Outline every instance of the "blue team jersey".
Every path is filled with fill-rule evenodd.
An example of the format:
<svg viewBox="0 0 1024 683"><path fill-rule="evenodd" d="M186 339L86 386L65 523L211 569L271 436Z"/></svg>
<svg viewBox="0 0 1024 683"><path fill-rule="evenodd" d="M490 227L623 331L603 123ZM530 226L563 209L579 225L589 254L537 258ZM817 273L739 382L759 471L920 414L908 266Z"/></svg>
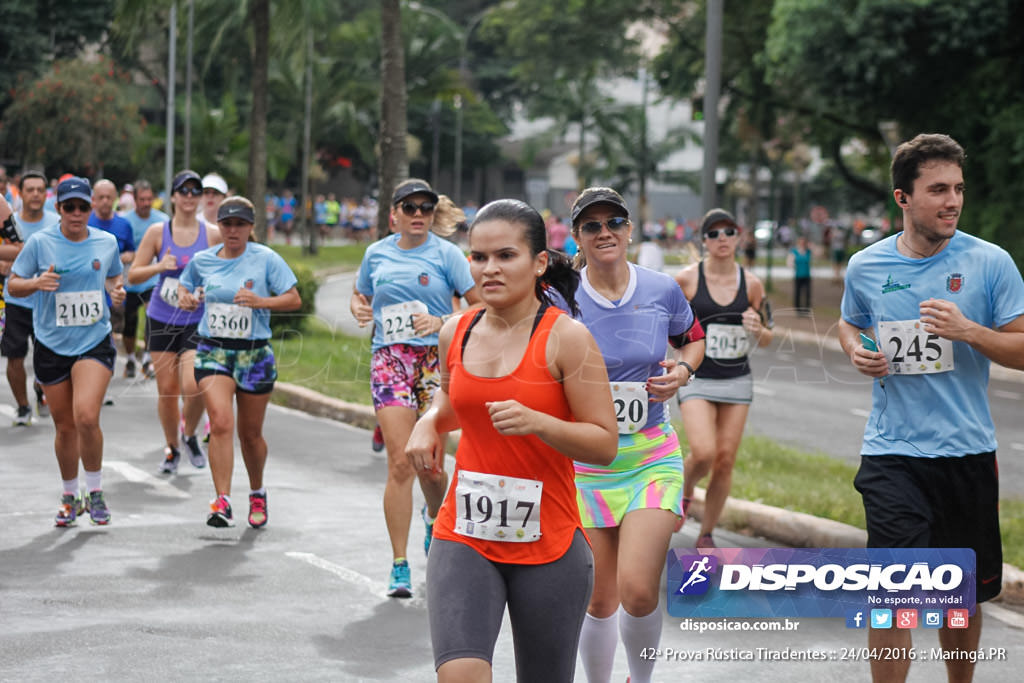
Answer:
<svg viewBox="0 0 1024 683"><path fill-rule="evenodd" d="M920 319L919 303L932 298L953 301L967 318L987 328L1000 328L1024 314L1024 281L1009 255L1001 248L958 230L940 253L926 259L912 259L897 250L897 236L891 236L854 255L849 262L841 308L842 319L859 328L872 328L894 372L883 383L873 382L872 412L865 428L862 452L865 456L889 454L922 457L954 457L996 450L997 444L987 396L990 361L967 343L942 340L913 326ZM903 322L911 332L893 331Z"/></svg>
<svg viewBox="0 0 1024 683"><path fill-rule="evenodd" d="M466 257L456 245L431 233L423 244L411 249L403 249L396 246L400 235L393 234L369 246L365 252L356 283L356 290L372 299L374 319L373 351L395 342L387 340L388 332L395 330L394 318L384 319L383 311L385 307L413 301L422 302L430 315L441 316L452 312L452 295L461 296L473 288L474 284ZM438 343L437 332L426 336L406 339L401 343L416 346L432 346Z"/></svg>
<svg viewBox="0 0 1024 683"><path fill-rule="evenodd" d="M664 374L664 369L658 364L666 358L669 337L685 334L694 322L693 313L681 289L671 276L629 263L630 279L622 299L612 302L596 291L589 283L585 266L582 271L580 285L576 292L576 301L580 310L579 318L593 335L604 357L609 378L613 382L644 382L651 377ZM648 418L642 430L668 420L663 402L648 401Z"/></svg>
<svg viewBox="0 0 1024 683"><path fill-rule="evenodd" d="M148 217L144 219L138 216L135 209L127 213L123 217L130 225L132 232L133 242L136 248L140 245L147 228L154 223L167 221L171 219L166 213L152 208ZM131 292L144 292L156 286L160 275L156 275L139 285L130 285L125 280L125 290Z"/></svg>
<svg viewBox="0 0 1024 683"><path fill-rule="evenodd" d="M180 283L188 290L194 292L197 287L203 286L205 295L205 314L199 323L198 330L203 337L229 336L211 331L210 316L224 315L215 304L231 305L235 294L242 288L250 289L258 296L264 297L275 296L288 291L297 284L297 278L282 257L270 248L259 243L249 242L244 253L239 257L231 259L222 258L218 255L225 245L220 244L199 252L193 256L181 274ZM266 309L244 309L251 312L252 323L241 338L250 339L267 339L271 337L270 320L271 312Z"/></svg>
<svg viewBox="0 0 1024 683"><path fill-rule="evenodd" d="M119 253L130 252L134 252L136 247L133 235L131 224L124 218L115 214L109 219L101 219L92 212L87 222L89 226L103 230L113 235L117 241Z"/></svg>
<svg viewBox="0 0 1024 683"><path fill-rule="evenodd" d="M77 243L68 240L61 231L58 224L39 231L28 240L12 266L12 272L23 278L32 278L45 271L53 264L61 278L56 292L40 291L35 293L33 325L36 339L55 353L65 356L77 356L93 348L111 333L105 285L106 279L121 274L122 270L116 239L111 234L90 227L87 238ZM80 324L87 317L96 318L91 324Z"/></svg>
<svg viewBox="0 0 1024 683"><path fill-rule="evenodd" d="M14 220L23 241L27 241L29 237L43 229L59 223L60 218L58 214L53 212L44 210L42 219L35 222L29 222L24 220L17 214L13 215ZM28 308L32 308L35 297L34 293L26 297L15 297L4 291L4 299L7 304L13 303Z"/></svg>

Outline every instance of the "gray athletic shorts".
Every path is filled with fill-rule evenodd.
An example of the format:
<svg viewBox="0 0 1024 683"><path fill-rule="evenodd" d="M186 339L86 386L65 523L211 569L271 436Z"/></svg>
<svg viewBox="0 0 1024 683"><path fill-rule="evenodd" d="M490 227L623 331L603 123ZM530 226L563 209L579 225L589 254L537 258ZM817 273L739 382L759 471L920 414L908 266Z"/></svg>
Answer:
<svg viewBox="0 0 1024 683"><path fill-rule="evenodd" d="M753 396L753 384L751 373L739 377L727 379L704 379L697 376L689 385L678 388L677 399L679 403L692 399L700 399L720 403L751 404Z"/></svg>
<svg viewBox="0 0 1024 683"><path fill-rule="evenodd" d="M582 531L577 530L571 545L562 557L550 563L538 565L505 564L492 562L465 544L435 538L431 544L427 570L428 614L436 669L447 661L463 658L481 659L490 663L507 604L513 636L518 681L534 683L563 683L573 679L581 629L593 587L593 555Z"/></svg>

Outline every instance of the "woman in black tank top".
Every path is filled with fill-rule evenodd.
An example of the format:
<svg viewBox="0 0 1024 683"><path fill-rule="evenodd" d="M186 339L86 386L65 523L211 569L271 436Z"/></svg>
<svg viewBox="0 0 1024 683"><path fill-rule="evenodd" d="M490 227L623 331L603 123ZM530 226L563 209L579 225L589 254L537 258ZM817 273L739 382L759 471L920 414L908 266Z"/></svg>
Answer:
<svg viewBox="0 0 1024 683"><path fill-rule="evenodd" d="M702 514L697 548L715 547L712 535L731 487L732 471L752 397L752 385L748 354L754 346L767 346L773 337L763 286L757 277L736 262L736 251L740 241L741 229L731 214L721 209L712 209L703 219L701 232L706 254L705 260L681 270L675 277L705 331L706 353L693 383L679 391L680 412L691 450L684 463L684 514L693 498L696 484L710 472Z"/></svg>

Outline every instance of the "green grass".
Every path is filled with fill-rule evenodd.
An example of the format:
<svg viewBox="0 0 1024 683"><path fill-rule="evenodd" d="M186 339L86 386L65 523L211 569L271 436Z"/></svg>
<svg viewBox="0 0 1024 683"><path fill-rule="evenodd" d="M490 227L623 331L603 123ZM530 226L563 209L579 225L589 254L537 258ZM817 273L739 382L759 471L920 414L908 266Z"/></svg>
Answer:
<svg viewBox="0 0 1024 683"><path fill-rule="evenodd" d="M300 334L288 333L275 339L273 343L280 380L300 385L328 396L356 403L370 404L369 374L370 350L370 340L348 336L331 330L321 321L315 319L309 322L309 329Z"/></svg>
<svg viewBox="0 0 1024 683"><path fill-rule="evenodd" d="M737 498L826 518L864 528L864 513L860 498L852 483L857 468L821 453L811 453L785 446L764 437L748 436L742 440L735 467L731 495ZM273 340L280 380L303 386L329 396L355 403L370 405L369 377L370 341L333 332L320 321L312 320L309 330L300 335L288 334ZM1024 499L1003 499L1000 503L1000 518L1005 562L1024 568ZM676 426L684 453L688 450L684 432L678 422Z"/></svg>
<svg viewBox="0 0 1024 683"><path fill-rule="evenodd" d="M356 269L361 262L368 243L358 243L349 245L331 246L321 246L316 256L303 253L303 247L295 245L272 245L273 249L279 253L290 265L304 265L315 271L329 271L335 269Z"/></svg>

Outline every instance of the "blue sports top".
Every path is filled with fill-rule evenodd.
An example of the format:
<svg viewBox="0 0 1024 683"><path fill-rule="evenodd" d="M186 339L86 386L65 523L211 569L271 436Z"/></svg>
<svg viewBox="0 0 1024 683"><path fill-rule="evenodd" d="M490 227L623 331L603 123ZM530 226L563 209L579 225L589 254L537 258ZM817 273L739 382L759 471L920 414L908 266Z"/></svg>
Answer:
<svg viewBox="0 0 1024 683"><path fill-rule="evenodd" d="M199 252L192 257L181 274L180 283L193 294L198 286L204 287L205 296L204 305L206 314L199 320L198 333L205 337L222 337L228 335L211 333L210 315L225 316L219 320L239 320L227 311L218 308L215 304L232 305L235 294L243 287L262 297L275 296L286 292L297 284L297 278L282 257L269 247L258 243L248 242L244 253L237 258L227 259L218 256L224 245L220 244ZM251 311L251 324L239 333L239 338L257 340L271 338L271 332L269 324L271 313L268 309L246 309L238 311L241 307L235 307L235 311L248 315L246 311Z"/></svg>
<svg viewBox="0 0 1024 683"><path fill-rule="evenodd" d="M30 222L21 219L19 213L13 214L13 218L23 241L27 241L30 236L46 228L56 224L60 222L60 216L56 213L44 210L43 217L40 221ZM30 309L32 306L36 295L32 294L26 297L15 297L4 291L4 301L8 304L16 304Z"/></svg>
<svg viewBox="0 0 1024 683"><path fill-rule="evenodd" d="M431 233L423 244L411 249L403 249L397 246L400 235L392 234L369 246L365 252L356 283L357 291L371 298L374 317L373 351L390 344L385 338L388 332L397 330L403 323L393 316L384 319L383 307L414 301L422 302L430 315L441 316L452 312L452 296L461 296L473 288L474 283L466 257L456 245ZM435 346L438 342L437 332L423 337L413 337L400 342L414 346Z"/></svg>
<svg viewBox="0 0 1024 683"><path fill-rule="evenodd" d="M920 317L919 304L931 298L953 301L967 318L987 328L999 328L1024 314L1024 281L1008 253L997 246L958 230L941 252L926 259L912 259L897 251L897 235L884 239L854 255L849 262L841 308L842 320L861 329L873 328L881 350L887 355L893 374L873 386L872 411L865 428L862 455L890 454L923 457L961 456L996 450L997 444L987 396L990 360L965 342L951 342L951 353L941 348L946 342L913 326ZM892 321L908 321L910 332L893 332ZM947 369L950 359L955 367Z"/></svg>
<svg viewBox="0 0 1024 683"><path fill-rule="evenodd" d="M681 289L671 276L629 263L630 279L622 298L614 303L597 292L589 282L586 267L582 268L580 282L575 298L580 310L579 318L593 335L603 355L610 381L644 382L651 377L664 374L664 369L658 364L665 359L670 337L681 335L688 331L694 322L693 312ZM641 430L668 420L663 402L648 401L648 418Z"/></svg>
<svg viewBox="0 0 1024 683"><path fill-rule="evenodd" d="M43 229L30 237L12 266L12 272L23 278L32 278L54 266L61 279L56 292L40 291L35 293L33 324L36 340L56 353L65 356L77 356L93 348L111 333L109 309L105 288L106 279L121 274L122 268L116 239L111 234L96 228L89 228L87 238L78 242L69 241L61 231L59 224ZM80 324L84 318L95 319L90 324Z"/></svg>

